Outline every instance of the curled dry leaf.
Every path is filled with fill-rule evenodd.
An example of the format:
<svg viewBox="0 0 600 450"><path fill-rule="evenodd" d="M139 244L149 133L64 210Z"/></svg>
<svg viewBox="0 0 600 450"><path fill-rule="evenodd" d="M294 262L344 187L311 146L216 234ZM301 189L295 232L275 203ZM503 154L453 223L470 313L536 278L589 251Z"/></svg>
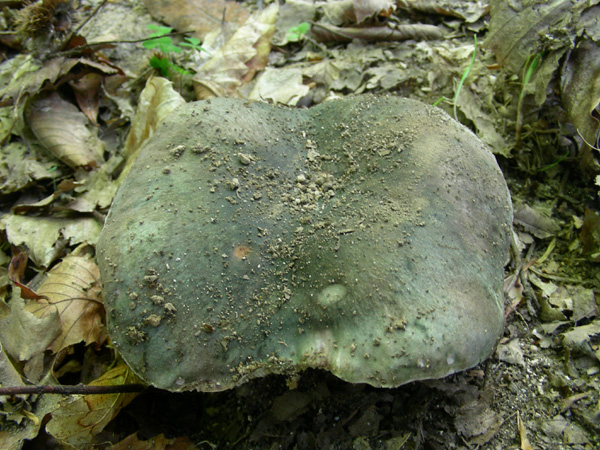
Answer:
<svg viewBox="0 0 600 450"><path fill-rule="evenodd" d="M70 82L69 83L73 89L78 104L81 110L94 125L98 126L97 120L99 103L99 94L103 76L97 73L91 72L78 79Z"/></svg>
<svg viewBox="0 0 600 450"><path fill-rule="evenodd" d="M76 448L88 448L94 439L115 416L136 397L139 393L120 393L118 394L83 395L68 397L59 402L56 409L52 410L52 417L46 426L46 431L59 441L64 446ZM125 364L121 364L90 383L91 386L107 386L140 383L140 381Z"/></svg>
<svg viewBox="0 0 600 450"><path fill-rule="evenodd" d="M217 96L231 96L242 86L252 80L255 74L266 66L268 56L270 52L270 42L275 30L275 22L277 18L278 8L277 3L273 3L267 7L253 14L234 34L231 38L207 63L200 67L193 79L196 98L200 100Z"/></svg>
<svg viewBox="0 0 600 450"><path fill-rule="evenodd" d="M87 344L100 343L106 338L102 321L103 305L101 299L101 289L99 279L99 271L94 261L89 255L81 256L70 254L47 273L47 277L37 290L38 295L45 297L29 303L25 309L40 318L56 314L60 319L61 332L47 347L55 353L69 346L83 341Z"/></svg>
<svg viewBox="0 0 600 450"><path fill-rule="evenodd" d="M89 168L98 167L103 161L104 144L87 128L88 120L75 106L61 98L57 93L53 92L34 101L27 113L28 124L40 142L56 157L71 168L84 167Z"/></svg>
<svg viewBox="0 0 600 450"><path fill-rule="evenodd" d="M341 27L325 24L317 24L312 28L312 32L320 42L350 42L355 39L361 39L369 41L400 41L412 39L416 40L441 39L443 35L441 30L437 26L424 24L388 26L381 26L358 28Z"/></svg>
<svg viewBox="0 0 600 450"><path fill-rule="evenodd" d="M161 77L152 77L147 82L139 97L137 110L123 150L123 154L126 158L130 158L134 153L138 151L154 132L163 119L172 111L179 106L185 104L185 101L181 95L174 90L170 81Z"/></svg>

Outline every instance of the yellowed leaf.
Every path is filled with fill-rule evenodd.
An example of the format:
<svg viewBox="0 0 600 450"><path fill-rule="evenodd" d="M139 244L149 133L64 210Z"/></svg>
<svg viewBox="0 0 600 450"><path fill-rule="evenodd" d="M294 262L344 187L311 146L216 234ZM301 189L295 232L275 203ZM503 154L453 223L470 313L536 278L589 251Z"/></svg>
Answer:
<svg viewBox="0 0 600 450"><path fill-rule="evenodd" d="M57 407L52 412L52 417L46 426L46 431L59 441L62 445L73 448L87 448L92 444L94 436L101 432L114 417L138 395L138 393L116 393L112 394L80 395L68 397L58 403ZM112 369L88 385L93 386L109 386L140 383L140 381L126 365L122 364Z"/></svg>
<svg viewBox="0 0 600 450"><path fill-rule="evenodd" d="M100 166L103 161L104 144L88 128L89 120L72 104L62 99L57 93L53 93L43 96L34 101L27 113L29 125L40 142L55 156L67 165L74 168L81 167L92 168Z"/></svg>
<svg viewBox="0 0 600 450"><path fill-rule="evenodd" d="M47 347L55 353L71 345L83 341L87 344L100 343L105 339L105 332L102 322L103 305L101 298L101 288L99 280L99 270L93 259L88 255L79 256L74 252L66 257L47 273L47 277L37 290L37 294L44 297L28 304L25 309L40 318L55 314L59 316L61 332Z"/></svg>
<svg viewBox="0 0 600 450"><path fill-rule="evenodd" d="M267 7L255 13L238 29L227 43L207 62L200 68L193 79L196 98L201 99L217 96L230 96L242 86L251 81L257 71L261 70L266 66L268 55L270 51L270 42L275 30L275 23L278 11L278 3L273 3Z"/></svg>
<svg viewBox="0 0 600 450"><path fill-rule="evenodd" d="M518 425L521 444L520 449L523 450L534 450L533 446L530 443L527 437L527 434L526 429L522 420L519 413L517 412Z"/></svg>

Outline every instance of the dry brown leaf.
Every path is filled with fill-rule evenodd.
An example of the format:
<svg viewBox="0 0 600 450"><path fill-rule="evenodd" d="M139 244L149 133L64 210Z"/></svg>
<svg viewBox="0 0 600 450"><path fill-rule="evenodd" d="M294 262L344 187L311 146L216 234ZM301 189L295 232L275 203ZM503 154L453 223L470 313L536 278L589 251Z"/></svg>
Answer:
<svg viewBox="0 0 600 450"><path fill-rule="evenodd" d="M122 152L125 158L128 158L128 163L135 158L133 156L152 135L162 120L173 110L186 102L181 95L174 90L170 81L161 77L152 77L147 82L139 97L137 110L128 135L124 148ZM128 173L128 168L123 171Z"/></svg>
<svg viewBox="0 0 600 450"><path fill-rule="evenodd" d="M556 220L537 210L525 204L523 204L515 210L514 217L514 223L520 226L528 232L541 239L549 238L556 235L560 230L560 225Z"/></svg>
<svg viewBox="0 0 600 450"><path fill-rule="evenodd" d="M34 101L28 111L28 123L38 140L56 157L69 166L74 168L79 167L91 168L100 166L103 161L104 144L87 128L88 120L75 106L61 98L58 93L54 92L48 95L42 96Z"/></svg>
<svg viewBox="0 0 600 450"><path fill-rule="evenodd" d="M0 90L1 105L6 105L11 104L20 97L26 94L33 94L39 91L44 83L48 80L51 84L60 76L68 72L78 63L78 59L64 58L56 58L48 60L42 67L38 66L34 58L30 55L23 54L9 60L2 65L0 76L0 85L3 87ZM5 76L9 79L4 80Z"/></svg>
<svg viewBox="0 0 600 450"><path fill-rule="evenodd" d="M389 0L354 0L354 7L357 23L360 23L369 18L378 15L386 17L390 16L394 11L396 7L395 1Z"/></svg>
<svg viewBox="0 0 600 450"><path fill-rule="evenodd" d="M14 293L10 303L10 313L4 314L0 317L0 340L5 350L10 356L19 361L26 361L44 353L47 348L50 344L61 332L59 319L55 314L47 316L43 318L39 318L25 310L25 304L22 298Z"/></svg>
<svg viewBox="0 0 600 450"><path fill-rule="evenodd" d="M89 448L95 436L126 406L136 397L139 393L122 393L118 394L83 395L73 396L63 399L52 412L52 417L46 426L46 431L54 437L61 444L73 448ZM122 364L114 368L89 384L91 386L108 386L141 383L139 379L126 365Z"/></svg>
<svg viewBox="0 0 600 450"><path fill-rule="evenodd" d="M518 423L519 433L521 444L520 449L523 450L534 450L533 446L530 443L527 437L527 433L523 422L520 416L519 412L517 412L517 419Z"/></svg>
<svg viewBox="0 0 600 450"><path fill-rule="evenodd" d="M97 120L99 103L99 94L103 76L97 73L91 72L76 80L70 81L69 83L73 89L78 104L80 109L95 126L98 126Z"/></svg>
<svg viewBox="0 0 600 450"><path fill-rule="evenodd" d="M585 211L583 224L580 235L583 246L583 253L588 256L596 262L600 262L600 215L588 208Z"/></svg>
<svg viewBox="0 0 600 450"><path fill-rule="evenodd" d="M158 20L166 23L180 31L194 31L195 36L202 40L205 35L211 30L220 26L222 22L240 24L245 22L249 15L248 10L241 4L235 1L217 0L146 0L145 3L151 15Z"/></svg>
<svg viewBox="0 0 600 450"><path fill-rule="evenodd" d="M189 438L183 437L168 439L162 434L155 436L148 440L143 441L138 438L137 433L134 433L118 443L107 448L107 450L196 450L197 448Z"/></svg>
<svg viewBox="0 0 600 450"><path fill-rule="evenodd" d="M71 345L83 341L88 345L94 343L101 343L105 338L104 328L102 322L103 305L101 299L101 289L99 281L99 271L93 259L88 255L78 256L77 250L65 258L47 273L47 277L37 290L38 295L45 297L28 304L25 309L40 318L55 314L60 318L61 332L47 347L55 353Z"/></svg>
<svg viewBox="0 0 600 450"><path fill-rule="evenodd" d="M278 3L273 3L266 8L255 13L240 27L223 47L206 63L199 69L193 79L196 98L199 100L216 96L232 96L242 86L251 81L257 71L262 70L266 65L268 56L270 52L270 42L275 30L275 23L278 11Z"/></svg>

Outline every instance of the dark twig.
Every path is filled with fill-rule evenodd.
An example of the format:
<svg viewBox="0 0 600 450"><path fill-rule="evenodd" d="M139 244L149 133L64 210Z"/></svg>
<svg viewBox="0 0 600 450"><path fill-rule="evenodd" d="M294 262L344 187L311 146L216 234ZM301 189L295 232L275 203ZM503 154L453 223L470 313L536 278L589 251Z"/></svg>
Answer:
<svg viewBox="0 0 600 450"><path fill-rule="evenodd" d="M147 386L140 384L108 385L101 386L85 385L44 385L16 386L8 387L0 386L0 396L9 396L25 394L56 394L67 395L84 394L82 395L99 394L132 393L143 391Z"/></svg>

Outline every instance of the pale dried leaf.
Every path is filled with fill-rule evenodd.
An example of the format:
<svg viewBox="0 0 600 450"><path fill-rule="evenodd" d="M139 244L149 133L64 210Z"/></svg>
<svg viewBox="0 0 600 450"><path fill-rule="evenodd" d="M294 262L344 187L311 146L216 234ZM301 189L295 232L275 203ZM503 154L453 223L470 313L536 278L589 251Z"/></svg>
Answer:
<svg viewBox="0 0 600 450"><path fill-rule="evenodd" d="M520 416L520 412L517 412L517 418L519 431L519 435L521 443L520 449L523 450L534 450L533 446L530 443L527 437L527 432L524 424Z"/></svg>
<svg viewBox="0 0 600 450"><path fill-rule="evenodd" d="M280 6L279 12L276 23L276 30L272 40L273 44L281 46L286 45L289 41L288 36L289 38L290 29L297 26L302 23L307 22L312 22L315 18L317 7L315 3L311 1L301 0L286 0L286 2Z"/></svg>
<svg viewBox="0 0 600 450"><path fill-rule="evenodd" d="M56 157L69 166L74 168L79 167L91 168L100 166L103 160L104 143L96 137L96 129L93 134L88 127L89 121L75 106L61 98L58 93L54 92L48 95L42 96L34 101L27 113L28 122L32 130L40 142Z"/></svg>
<svg viewBox="0 0 600 450"><path fill-rule="evenodd" d="M459 92L457 106L465 115L468 119L472 121L477 130L477 134L490 149L494 154L498 154L504 157L510 157L511 147L504 136L498 132L498 124L495 120L495 115L490 113L484 109L484 104L471 89L464 86Z"/></svg>
<svg viewBox="0 0 600 450"><path fill-rule="evenodd" d="M79 256L70 254L48 272L46 278L37 290L38 295L46 297L28 303L25 309L40 318L52 315L58 315L61 327L61 333L49 344L48 349L56 353L72 345L83 341L87 345L94 343L100 343L106 338L102 321L103 307L101 299L101 289L99 279L99 271L93 259L89 256Z"/></svg>
<svg viewBox="0 0 600 450"><path fill-rule="evenodd" d="M595 320L589 324L576 327L573 329L562 334L563 338L563 345L568 348L573 352L578 352L589 355L594 355L591 339L599 334L600 334L600 320Z"/></svg>
<svg viewBox="0 0 600 450"><path fill-rule="evenodd" d="M247 20L249 13L245 6L239 2L223 0L145 0L146 5L151 15L158 20L166 23L173 27L179 31L194 31L195 36L201 39L214 28L218 28L222 22L238 24L242 24Z"/></svg>
<svg viewBox="0 0 600 450"><path fill-rule="evenodd" d="M25 361L35 356L43 353L54 339L61 333L59 317L55 313L40 319L24 309L25 305L23 299L14 294L10 304L10 314L0 318L0 340L6 352L19 361Z"/></svg>
<svg viewBox="0 0 600 450"><path fill-rule="evenodd" d="M268 55L270 51L270 41L275 30L275 23L278 11L278 3L273 3L267 7L255 13L242 25L222 48L207 62L199 68L193 79L196 98L201 99L206 98L204 86L208 83L217 86L220 92L229 96L245 84L251 81L257 71L261 70L266 66Z"/></svg>
<svg viewBox="0 0 600 450"><path fill-rule="evenodd" d="M354 0L336 0L334 1L321 2L320 8L323 12L328 23L335 25L341 25L356 22L356 17L354 9Z"/></svg>
<svg viewBox="0 0 600 450"><path fill-rule="evenodd" d="M515 224L522 226L526 231L541 239L550 238L560 231L560 225L556 220L533 208L525 204L515 210L514 219Z"/></svg>
<svg viewBox="0 0 600 450"><path fill-rule="evenodd" d="M21 376L8 356L5 351L2 344L1 339L0 340L0 386L21 386L24 384ZM7 399L3 397L0 397L0 403Z"/></svg>
<svg viewBox="0 0 600 450"><path fill-rule="evenodd" d="M302 83L302 72L300 68L284 68L280 69L272 68L267 68L260 76L248 97L251 100L269 101L276 104L280 104L290 106L295 106L301 98L308 94L310 88Z"/></svg>
<svg viewBox="0 0 600 450"><path fill-rule="evenodd" d="M102 228L101 224L93 218L75 218L71 219L65 218L37 217L21 216L7 213L0 221L0 229L5 229L9 243L16 245L24 245L30 250L30 257L38 268L47 268L61 253L66 244L75 245L82 243L95 244Z"/></svg>
<svg viewBox="0 0 600 450"><path fill-rule="evenodd" d="M491 3L491 20L485 46L492 49L499 63L514 73L520 74L523 67L530 56L542 51L549 51L554 50L562 52L571 45L571 40L575 38L575 26L581 13L587 2L581 1L560 0L551 2L546 2L538 0L529 2L501 0Z"/></svg>
<svg viewBox="0 0 600 450"><path fill-rule="evenodd" d="M468 23L474 23L488 13L489 6L489 2L484 0L477 0L465 2L458 2L450 0L398 0L397 3L399 8L420 12L432 15L440 14L445 16L458 18L464 20Z"/></svg>
<svg viewBox="0 0 600 450"><path fill-rule="evenodd" d="M0 191L4 194L15 192L27 187L33 182L38 180L47 179L60 176L60 172L52 169L56 169L56 161L50 157L38 152L34 152L26 144L19 142L12 142L3 146L0 164ZM9 108L3 108L4 111Z"/></svg>
<svg viewBox="0 0 600 450"><path fill-rule="evenodd" d="M392 14L396 7L395 1L391 0L353 0L357 24L365 20L374 16L381 15L387 17Z"/></svg>
<svg viewBox="0 0 600 450"><path fill-rule="evenodd" d="M181 95L174 90L170 81L161 77L152 77L147 82L139 97L137 110L133 121L124 147L122 153L130 162L136 158L131 155L137 154L143 145L152 135L158 126L169 113L179 106L185 104L185 101Z"/></svg>
<svg viewBox="0 0 600 450"><path fill-rule="evenodd" d="M118 188L117 184L111 177L103 167L92 172L82 171L77 174L78 182L75 188L75 192L79 194L72 202L68 204L67 208L80 212L92 212L97 209L105 209L109 207Z"/></svg>
<svg viewBox="0 0 600 450"><path fill-rule="evenodd" d="M5 102L10 104L26 94L33 94L41 90L43 84L47 81L53 83L59 76L68 72L78 63L78 59L73 59L60 57L51 59L46 62L40 67L31 54L20 54L13 58L8 59L0 65L0 97Z"/></svg>
<svg viewBox="0 0 600 450"><path fill-rule="evenodd" d="M135 393L123 393L119 394L81 395L68 397L60 401L57 407L52 413L52 417L46 426L46 431L59 441L63 445L76 448L86 448L92 443L95 436L117 415L119 411L131 402L139 394ZM107 386L139 383L140 381L126 365L122 364L109 371L89 384L95 386Z"/></svg>

